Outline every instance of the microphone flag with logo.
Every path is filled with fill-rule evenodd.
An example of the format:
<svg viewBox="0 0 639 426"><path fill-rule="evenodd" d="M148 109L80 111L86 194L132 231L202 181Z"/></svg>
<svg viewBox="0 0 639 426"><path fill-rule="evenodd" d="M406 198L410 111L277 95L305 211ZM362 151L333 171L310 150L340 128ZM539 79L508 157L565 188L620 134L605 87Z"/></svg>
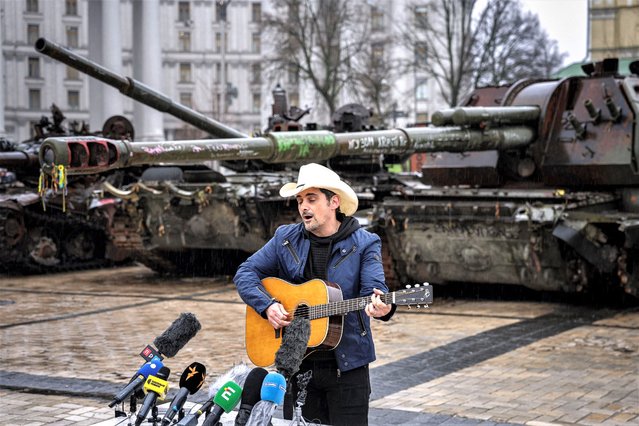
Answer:
<svg viewBox="0 0 639 426"><path fill-rule="evenodd" d="M182 409L187 399L188 395L194 395L202 386L206 377L206 370L205 366L197 362L193 362L182 373L179 384L180 388L170 404L162 420L162 425L167 426L171 423L176 414Z"/></svg>

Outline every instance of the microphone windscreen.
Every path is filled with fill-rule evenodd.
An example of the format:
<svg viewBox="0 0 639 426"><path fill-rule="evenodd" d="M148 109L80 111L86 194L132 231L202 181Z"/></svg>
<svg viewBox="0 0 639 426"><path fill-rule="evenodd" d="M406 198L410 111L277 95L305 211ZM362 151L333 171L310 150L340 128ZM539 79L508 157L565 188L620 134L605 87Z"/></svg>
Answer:
<svg viewBox="0 0 639 426"><path fill-rule="evenodd" d="M261 400L270 401L278 405L282 405L286 391L286 380L282 374L270 372L266 375L261 388Z"/></svg>
<svg viewBox="0 0 639 426"><path fill-rule="evenodd" d="M275 365L277 370L287 378L291 377L298 372L306 351L310 334L310 319L300 316L296 316L287 327L284 328L282 339L282 343L275 356Z"/></svg>
<svg viewBox="0 0 639 426"><path fill-rule="evenodd" d="M246 381L243 387L243 391L241 401L242 405L247 405L254 406L261 398L261 390L264 380L268 373L266 369L257 367L251 370L246 379Z"/></svg>
<svg viewBox="0 0 639 426"><path fill-rule="evenodd" d="M221 387L229 381L233 381L243 387L247 377L251 370L251 369L247 364L243 362L239 364L234 366L219 377L210 385L209 390L209 397L212 398L218 391Z"/></svg>
<svg viewBox="0 0 639 426"><path fill-rule="evenodd" d="M242 392L242 388L236 383L232 381L230 381L220 388L214 398L214 403L218 405L227 413L233 410L240 400Z"/></svg>
<svg viewBox="0 0 639 426"><path fill-rule="evenodd" d="M159 336L157 336L153 343L161 354L162 354L169 358L175 356L180 349L185 345L201 329L201 325L193 313L183 313Z"/></svg>
<svg viewBox="0 0 639 426"><path fill-rule="evenodd" d="M151 375L156 375L162 367L164 367L163 363L158 358L154 358L154 359L146 363L139 369L137 374L142 374L145 378Z"/></svg>
<svg viewBox="0 0 639 426"><path fill-rule="evenodd" d="M186 388L191 395L195 394L202 386L206 377L206 370L205 366L197 362L193 362L184 370L180 379L179 384L180 388Z"/></svg>

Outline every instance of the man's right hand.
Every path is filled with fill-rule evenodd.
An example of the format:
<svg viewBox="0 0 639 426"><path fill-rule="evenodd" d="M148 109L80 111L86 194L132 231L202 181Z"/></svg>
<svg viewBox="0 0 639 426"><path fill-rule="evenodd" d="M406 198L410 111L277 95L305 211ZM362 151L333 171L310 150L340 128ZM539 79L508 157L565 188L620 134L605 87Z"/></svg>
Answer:
<svg viewBox="0 0 639 426"><path fill-rule="evenodd" d="M287 326L291 323L288 318L289 314L284 308L282 304L278 303L274 303L268 307L266 311L268 321L272 325L274 329L279 329L283 327Z"/></svg>

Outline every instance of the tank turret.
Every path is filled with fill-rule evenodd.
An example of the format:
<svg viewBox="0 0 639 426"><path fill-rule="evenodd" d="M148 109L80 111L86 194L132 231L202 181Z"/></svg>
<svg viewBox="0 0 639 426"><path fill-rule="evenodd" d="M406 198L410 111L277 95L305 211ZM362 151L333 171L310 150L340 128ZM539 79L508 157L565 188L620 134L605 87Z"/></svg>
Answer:
<svg viewBox="0 0 639 426"><path fill-rule="evenodd" d="M51 116L43 116L32 128L33 138L15 144L0 137L0 273L17 274L64 271L108 266L127 259L129 253L114 247L107 241L105 221L87 218L92 185L100 184L107 176L77 176L69 178L63 192L54 193L42 187L38 154L43 139L52 136L67 136L90 135L87 124L67 121L61 110L54 103L50 108ZM116 116L109 119L105 125L111 131L104 133L115 139L125 135L118 134L117 129L126 129L126 136L133 135L132 125L125 118ZM131 172L115 172L123 176ZM42 203L41 196L46 199L46 203Z"/></svg>

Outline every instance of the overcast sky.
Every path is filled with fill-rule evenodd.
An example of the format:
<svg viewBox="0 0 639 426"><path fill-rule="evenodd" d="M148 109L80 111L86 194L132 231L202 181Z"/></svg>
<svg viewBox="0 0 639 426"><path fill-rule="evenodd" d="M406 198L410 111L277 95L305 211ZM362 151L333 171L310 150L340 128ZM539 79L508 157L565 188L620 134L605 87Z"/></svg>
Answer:
<svg viewBox="0 0 639 426"><path fill-rule="evenodd" d="M564 65L568 65L574 62L582 62L586 56L587 48L587 14L588 0L521 0L523 7L538 15L542 26L547 32L551 39L557 40L560 51L568 53L568 55L564 61Z"/></svg>

